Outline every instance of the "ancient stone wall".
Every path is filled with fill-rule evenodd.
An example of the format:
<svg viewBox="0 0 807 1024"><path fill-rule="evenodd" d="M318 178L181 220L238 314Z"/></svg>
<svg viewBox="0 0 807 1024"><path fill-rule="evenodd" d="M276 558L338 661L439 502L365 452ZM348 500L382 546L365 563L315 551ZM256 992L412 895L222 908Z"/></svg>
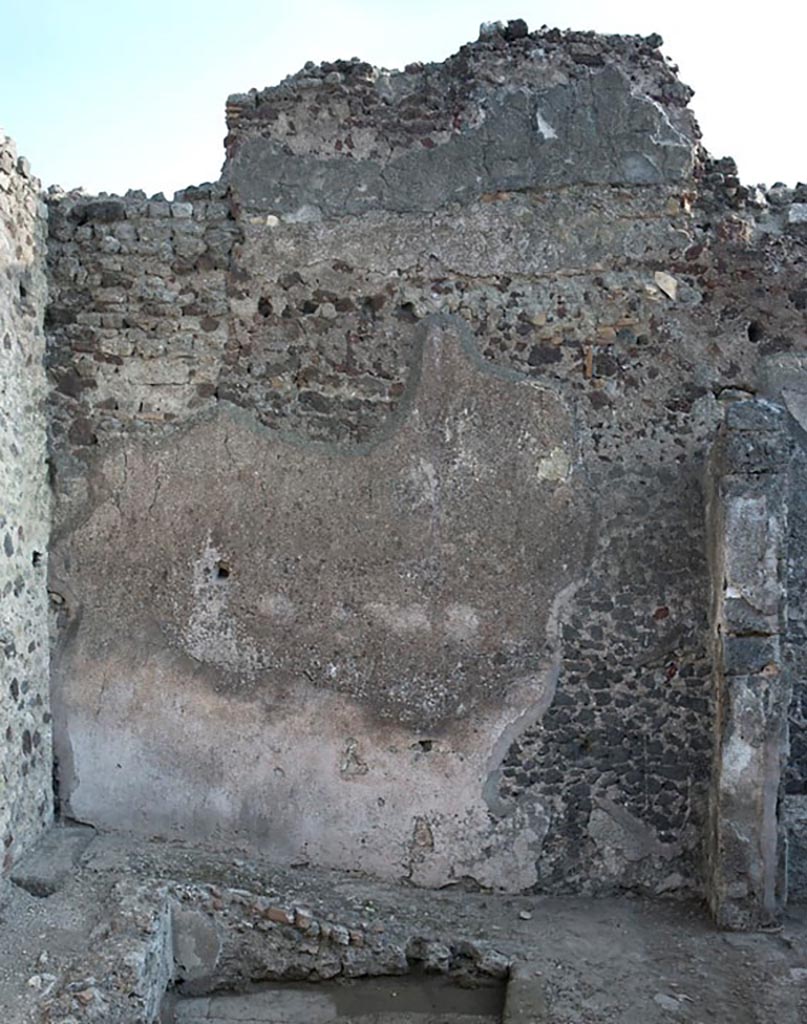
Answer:
<svg viewBox="0 0 807 1024"><path fill-rule="evenodd" d="M281 859L355 867L434 886L463 880L515 889L686 891L702 883L713 731L703 467L727 394L763 391L772 364L805 348L803 195L742 189L731 161L713 162L701 151L685 88L651 39L539 32L513 22L439 64L387 74L357 61L311 66L276 88L230 97L223 181L165 201L158 197L51 197L49 345L57 512L50 584L61 604L54 668L61 793L69 814L101 824L257 842Z"/></svg>
<svg viewBox="0 0 807 1024"><path fill-rule="evenodd" d="M42 322L46 292L44 269L45 213L38 182L30 176L26 161L18 158L12 143L0 134L0 724L0 839L3 845L0 873L5 873L53 817L50 701L49 696L48 604L46 586L49 519L49 493L47 483L45 409L46 381L43 363L45 344Z"/></svg>
<svg viewBox="0 0 807 1024"><path fill-rule="evenodd" d="M190 190L176 201L149 200L141 193L131 193L123 199L93 199L75 194L51 203L50 238L52 293L47 322L50 340L50 374L58 400L52 403L54 438L78 460L107 436L181 418L211 406L228 337L225 270L228 266L235 231L220 189L210 186Z"/></svg>

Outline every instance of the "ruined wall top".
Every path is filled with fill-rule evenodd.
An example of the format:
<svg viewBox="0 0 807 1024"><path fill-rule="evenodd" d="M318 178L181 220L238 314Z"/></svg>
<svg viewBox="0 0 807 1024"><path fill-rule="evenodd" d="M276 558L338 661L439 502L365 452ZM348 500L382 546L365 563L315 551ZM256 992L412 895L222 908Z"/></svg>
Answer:
<svg viewBox="0 0 807 1024"><path fill-rule="evenodd" d="M271 210L282 219L311 220L383 209L395 212L425 212L451 201L466 201L489 192L576 183L642 185L680 182L692 174L700 131L686 105L693 92L677 80L675 69L660 53L661 37L608 36L544 29L530 34L524 21L484 26L480 38L440 64L411 64L402 71L386 71L356 59L316 65L312 63L277 86L228 98L225 176L246 211Z"/></svg>
<svg viewBox="0 0 807 1024"><path fill-rule="evenodd" d="M702 210L745 210L764 232L801 231L807 223L807 184L743 187L732 157L713 158L701 144L701 130L688 105L694 91L678 79L678 66L663 54L661 35L611 35L544 27L531 33L522 19L482 24L479 37L440 63L410 63L401 71L376 67L358 58L308 64L276 85L229 95L226 104L225 160L220 180L178 190L177 202L231 199L236 218L263 224L312 222L380 210L395 213L425 213L451 202L462 203L502 193L577 185L694 187ZM148 199L144 192L130 188L125 197L136 202ZM50 195L56 202L66 197L60 186L50 186ZM70 203L86 198L82 188L69 191Z"/></svg>
<svg viewBox="0 0 807 1024"><path fill-rule="evenodd" d="M305 67L276 86L231 95L227 102L227 123L233 145L278 121L277 104L315 93L320 102L347 96L353 116L364 115L365 122L376 126L397 126L404 149L448 125L455 132L463 126L446 107L506 84L519 87L550 86L586 77L589 70L618 64L638 89L669 109L685 109L694 91L677 79L677 69L660 51L663 42L660 36L599 35L595 33L544 28L531 33L520 19L505 26L500 23L482 26L479 39L462 46L458 52L440 63L411 63L402 71L379 68L357 58L320 63L308 62Z"/></svg>

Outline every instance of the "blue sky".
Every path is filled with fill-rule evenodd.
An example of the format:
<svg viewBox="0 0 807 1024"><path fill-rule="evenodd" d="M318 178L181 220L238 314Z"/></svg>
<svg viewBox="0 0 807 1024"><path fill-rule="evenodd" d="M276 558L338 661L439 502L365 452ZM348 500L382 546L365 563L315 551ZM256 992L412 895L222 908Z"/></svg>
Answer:
<svg viewBox="0 0 807 1024"><path fill-rule="evenodd" d="M806 4L776 2L755 6L688 0L663 5L631 0L546 2L450 0L320 2L316 0L240 0L231 4L210 0L106 0L0 0L0 37L4 45L0 73L0 127L14 137L43 183L119 192L131 187L171 194L177 187L217 178L221 166L226 94L273 84L311 59L316 61L356 56L386 67L399 67L411 61L440 60L477 35L480 21L524 17L532 29L544 24L608 32L661 33L665 52L681 66L681 77L697 91L692 105L703 128L705 145L716 155L734 155L745 183L807 180L807 133L804 129Z"/></svg>

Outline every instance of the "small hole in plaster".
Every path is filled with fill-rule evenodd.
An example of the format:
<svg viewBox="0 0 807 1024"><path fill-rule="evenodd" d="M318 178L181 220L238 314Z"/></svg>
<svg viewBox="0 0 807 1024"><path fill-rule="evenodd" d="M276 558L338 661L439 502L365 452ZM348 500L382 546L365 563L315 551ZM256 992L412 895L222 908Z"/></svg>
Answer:
<svg viewBox="0 0 807 1024"><path fill-rule="evenodd" d="M409 302L401 304L396 314L399 320L410 323L417 322L417 317L413 303Z"/></svg>
<svg viewBox="0 0 807 1024"><path fill-rule="evenodd" d="M229 563L223 560L221 560L216 563L216 577L219 579L227 579L230 575L230 567Z"/></svg>
<svg viewBox="0 0 807 1024"><path fill-rule="evenodd" d="M764 330L761 324L756 321L751 321L747 327L747 335L750 342L755 343L759 342L762 338L764 334Z"/></svg>
<svg viewBox="0 0 807 1024"><path fill-rule="evenodd" d="M32 556L32 565L35 567L39 567L42 563L42 553L38 551L33 551Z"/></svg>
<svg viewBox="0 0 807 1024"><path fill-rule="evenodd" d="M432 739L422 739L413 744L413 748L418 749L423 752L430 752L433 750L434 742Z"/></svg>

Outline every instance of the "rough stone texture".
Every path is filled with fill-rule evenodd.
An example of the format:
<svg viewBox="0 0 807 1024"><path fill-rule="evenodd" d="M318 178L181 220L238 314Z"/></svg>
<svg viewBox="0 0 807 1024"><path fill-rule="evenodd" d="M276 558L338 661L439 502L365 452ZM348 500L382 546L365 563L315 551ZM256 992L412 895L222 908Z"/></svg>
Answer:
<svg viewBox="0 0 807 1024"><path fill-rule="evenodd" d="M98 834L66 888L44 901L13 887L3 908L4 928L0 929L0 1010L4 1024L154 1024L167 983L188 961L180 934L195 931L195 945L212 970L193 995L199 998L248 993L256 983L359 979L388 975L390 984L424 977L507 983L504 1024L544 1021L548 1024L669 1024L670 1020L802 1024L807 1008L807 977L804 954L807 924L804 908L795 908L777 934L734 935L718 933L698 903L499 895L451 888L437 892L380 883L354 873L279 868L262 857L246 858L236 851L132 836ZM170 907L183 909L186 924L171 927ZM199 933L217 936L215 960L208 940L199 942ZM184 995L189 981L177 977L173 992Z"/></svg>
<svg viewBox="0 0 807 1024"><path fill-rule="evenodd" d="M787 573L788 625L784 649L793 684L793 693L789 718L790 755L785 782L788 803L793 808L803 807L807 796L807 542L807 490L803 485L807 468L807 381L803 356L787 353L776 358L768 370L767 390L771 397L785 406L795 445L793 462L787 499L789 524ZM791 827L789 858L788 898L807 900L807 849L804 837L803 812L790 817ZM807 290L799 295L802 306L807 309Z"/></svg>
<svg viewBox="0 0 807 1024"><path fill-rule="evenodd" d="M47 897L60 890L73 872L81 856L95 835L95 829L75 823L62 823L49 830L34 847L31 852L19 860L10 876L13 883L36 897Z"/></svg>
<svg viewBox="0 0 807 1024"><path fill-rule="evenodd" d="M701 886L714 716L703 486L705 457L722 415L720 396L771 389L782 359L797 360L805 342L804 224L791 214L802 194L776 186L766 195L741 188L732 161L713 161L700 149L686 89L650 39L493 29L444 64L382 73L359 61L310 66L276 88L229 98L226 166L220 183L175 198L51 196L49 356L56 519L50 584L59 602L53 668L61 794L66 810L83 820L168 834L235 835L287 860L354 867L431 886L459 882L516 889L679 892ZM732 658L768 657L739 643Z"/></svg>
<svg viewBox="0 0 807 1024"><path fill-rule="evenodd" d="M566 50L527 40L513 61L513 48L468 48L442 65L402 74L378 76L367 64L341 65L339 83L313 78L294 87L255 95L242 107L229 106L228 166L226 176L245 211L261 214L268 209L285 222L313 221L384 210L395 214L429 213L456 201L465 204L489 192L581 184L644 185L687 179L692 169L691 122L668 112L641 90L632 91L627 70L605 61L599 73L581 75ZM636 48L632 56L649 64L653 51Z"/></svg>
<svg viewBox="0 0 807 1024"><path fill-rule="evenodd" d="M786 795L784 803L784 813L788 836L787 858L787 897L789 903L807 903L807 800L802 794L797 795Z"/></svg>
<svg viewBox="0 0 807 1024"><path fill-rule="evenodd" d="M49 504L46 463L44 336L42 325L46 293L44 266L44 206L39 194L39 182L29 176L26 161L18 157L12 143L0 133L0 843L0 874L7 873L21 853L32 844L52 819L51 721L48 684L48 615L46 585L48 550Z"/></svg>
<svg viewBox="0 0 807 1024"><path fill-rule="evenodd" d="M716 748L711 805L708 898L718 924L732 928L752 928L777 924L785 896L785 824L780 814L782 778L787 758L787 719L792 686L781 655L787 626L786 578L787 498L791 445L782 409L764 400L730 403L710 464L711 486L708 514L711 531L713 595L714 667L716 694Z"/></svg>

